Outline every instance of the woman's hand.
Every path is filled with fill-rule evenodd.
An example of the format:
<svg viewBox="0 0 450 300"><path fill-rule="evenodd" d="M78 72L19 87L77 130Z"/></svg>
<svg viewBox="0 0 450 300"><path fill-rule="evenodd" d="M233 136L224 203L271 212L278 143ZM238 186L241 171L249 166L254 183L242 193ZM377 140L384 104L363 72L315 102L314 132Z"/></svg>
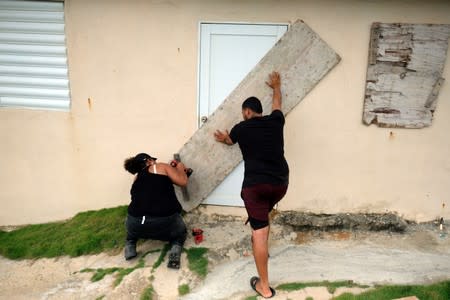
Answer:
<svg viewBox="0 0 450 300"><path fill-rule="evenodd" d="M178 162L176 166L177 169L184 172L185 168L186 169L185 165L181 162Z"/></svg>
<svg viewBox="0 0 450 300"><path fill-rule="evenodd" d="M172 181L175 184L182 187L187 185L188 181L188 178L186 173L184 164L178 161L175 167L171 165L167 164L165 164L166 168L166 172L168 176Z"/></svg>

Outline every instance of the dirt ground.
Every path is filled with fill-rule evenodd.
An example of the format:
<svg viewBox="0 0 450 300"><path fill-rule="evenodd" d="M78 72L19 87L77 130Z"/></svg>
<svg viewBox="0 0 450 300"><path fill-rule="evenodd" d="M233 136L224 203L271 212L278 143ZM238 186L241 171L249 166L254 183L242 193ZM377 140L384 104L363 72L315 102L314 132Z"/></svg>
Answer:
<svg viewBox="0 0 450 300"><path fill-rule="evenodd" d="M251 251L249 226L244 226L244 219L239 217L208 215L197 212L185 216L189 228L198 227L204 229L204 241L198 246L208 248L209 272L205 279L201 279L189 270L185 253L182 258L182 266L180 270L167 269L166 262L152 272L152 266L159 256L158 251L144 256L145 267L137 269L126 276L118 286L114 286L115 275L106 275L101 281L91 282L92 273L81 273L82 269L89 268L134 267L144 252L162 248L164 244L158 241L146 241L138 245L139 258L125 262L122 253L105 253L74 258L64 257L45 259L13 261L0 256L0 299L139 299L146 288L152 284L155 299L169 300L174 299L244 299L255 294L251 289L248 282L250 277L256 275ZM314 230L297 232L289 226L273 225L271 229L269 270L273 286L290 282L351 280L357 283L372 285L381 283L400 284L430 283L450 278L450 239L447 234L441 236L438 225L430 224L410 224L404 233L335 230L327 232ZM275 299L330 299L346 290L341 288L331 295L325 288L318 287L289 292L279 291ZM184 284L190 285L190 293L182 297L178 296L178 287ZM185 248L196 247L193 237L189 236ZM352 292L357 293L363 291L355 287Z"/></svg>

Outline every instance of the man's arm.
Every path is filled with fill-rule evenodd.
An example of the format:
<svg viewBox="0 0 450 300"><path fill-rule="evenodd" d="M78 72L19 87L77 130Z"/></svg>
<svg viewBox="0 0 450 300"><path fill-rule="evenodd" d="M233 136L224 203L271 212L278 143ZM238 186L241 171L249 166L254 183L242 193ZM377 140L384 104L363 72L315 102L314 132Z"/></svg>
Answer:
<svg viewBox="0 0 450 300"><path fill-rule="evenodd" d="M226 129L225 132L221 132L220 130L216 130L215 134L214 132L214 136L216 140L216 141L221 142L228 145L232 145L234 144L229 135L228 131Z"/></svg>
<svg viewBox="0 0 450 300"><path fill-rule="evenodd" d="M277 110L281 110L282 102L281 85L281 81L279 73L274 71L270 74L269 75L269 81L265 83L273 89L272 106L272 111Z"/></svg>

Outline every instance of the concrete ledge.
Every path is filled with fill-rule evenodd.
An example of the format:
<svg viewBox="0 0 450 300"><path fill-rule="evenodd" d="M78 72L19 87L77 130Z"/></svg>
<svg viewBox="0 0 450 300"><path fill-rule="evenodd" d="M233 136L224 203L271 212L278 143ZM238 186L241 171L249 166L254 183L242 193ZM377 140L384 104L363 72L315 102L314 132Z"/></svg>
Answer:
<svg viewBox="0 0 450 300"><path fill-rule="evenodd" d="M377 214L373 213L367 214L361 213L321 214L317 214L294 211L286 211L280 212L274 217L274 222L275 224L292 226L295 230L322 230L326 231L340 229L375 231L388 231L401 232L405 231L408 225L408 222L395 214L390 213L382 214Z"/></svg>

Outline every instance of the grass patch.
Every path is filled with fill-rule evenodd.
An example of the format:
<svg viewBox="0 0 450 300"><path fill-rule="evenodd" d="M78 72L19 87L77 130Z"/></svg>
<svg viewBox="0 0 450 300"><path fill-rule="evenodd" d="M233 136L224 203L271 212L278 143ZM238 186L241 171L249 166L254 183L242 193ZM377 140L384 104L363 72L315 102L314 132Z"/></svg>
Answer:
<svg viewBox="0 0 450 300"><path fill-rule="evenodd" d="M206 257L204 256L207 252L208 250L207 248L197 247L199 248L196 247L188 249L185 250L187 254L188 264L189 269L194 273L198 275L202 279L206 277L208 270L207 271L208 265L208 261Z"/></svg>
<svg viewBox="0 0 450 300"><path fill-rule="evenodd" d="M96 282L102 280L106 275L111 274L119 270L120 268L115 267L113 268L109 268L105 269L101 268L97 269L91 278L91 282Z"/></svg>
<svg viewBox="0 0 450 300"><path fill-rule="evenodd" d="M84 269L79 272L83 273L88 272L92 272L94 273L91 278L91 282L94 282L102 280L106 275L115 273L114 287L119 285L122 281L125 276L140 268L144 268L145 265L144 258L147 254L152 252L154 251L149 251L140 258L138 263L133 267L129 268L125 268L117 267L103 269L103 268L96 269L88 268Z"/></svg>
<svg viewBox="0 0 450 300"><path fill-rule="evenodd" d="M315 300L311 297L308 297L304 300Z"/></svg>
<svg viewBox="0 0 450 300"><path fill-rule="evenodd" d="M118 270L118 273L116 274L116 278L114 282L114 286L118 286L122 281L124 277L132 272L137 269L140 268L143 268L143 266L141 267L138 265L136 267L130 268L125 268Z"/></svg>
<svg viewBox="0 0 450 300"><path fill-rule="evenodd" d="M448 300L450 293L450 280L430 285L392 285L378 286L358 295L354 295L350 293L346 293L332 299L335 300L389 300L397 298L401 298L411 296L416 296L420 299L441 300ZM322 282L290 283L278 285L277 289L287 291L289 292L299 290L308 287L327 287L328 291L332 294L340 287L356 287L367 288L370 286L356 284L352 281L344 281L332 282L324 281ZM252 300L251 296L245 300Z"/></svg>
<svg viewBox="0 0 450 300"><path fill-rule="evenodd" d="M179 295L182 296L188 294L190 292L190 288L188 284L182 284L184 285L180 285L178 288Z"/></svg>
<svg viewBox="0 0 450 300"><path fill-rule="evenodd" d="M397 298L401 298L411 296L415 296L420 299L441 300L448 300L450 296L450 280L430 285L392 285L380 286L366 292L356 295L348 293L343 294L333 299L338 300L389 300Z"/></svg>
<svg viewBox="0 0 450 300"><path fill-rule="evenodd" d="M368 286L359 285L355 283L352 281L337 281L335 282L324 281L320 282L309 282L301 283L303 282L282 284L277 287L277 289L287 291L294 291L306 288L307 287L326 287L329 293L333 294L337 288L342 287L346 287L350 288L355 287L367 288Z"/></svg>
<svg viewBox="0 0 450 300"><path fill-rule="evenodd" d="M167 245L162 249L156 249L148 251L141 256L138 262L135 266L129 268L115 267L103 269L103 268L96 269L90 268L86 268L79 271L81 273L91 272L92 274L91 281L94 282L102 280L106 275L111 274L115 274L115 279L113 285L115 287L119 285L122 282L123 278L137 269L145 267L145 257L149 254L158 252L162 252L158 260L162 260L165 255L163 253L167 253L169 246ZM153 274L150 278L152 282L154 279ZM152 266L155 267L155 264Z"/></svg>
<svg viewBox="0 0 450 300"><path fill-rule="evenodd" d="M152 272L153 272L161 265L164 260L164 258L169 250L170 249L170 245L168 244L167 243L161 251L160 255L156 261L154 263L152 267Z"/></svg>
<svg viewBox="0 0 450 300"><path fill-rule="evenodd" d="M140 300L152 300L153 298L154 292L154 290L151 284L150 286L145 289L142 294L140 298Z"/></svg>
<svg viewBox="0 0 450 300"><path fill-rule="evenodd" d="M9 232L0 231L0 254L11 259L30 259L47 257L48 258L66 255L73 257L89 254L95 254L109 250L122 248L125 235L124 221L127 214L127 206L118 206L120 207L83 212L78 214L71 219L63 222L58 222L25 226L16 230Z"/></svg>

